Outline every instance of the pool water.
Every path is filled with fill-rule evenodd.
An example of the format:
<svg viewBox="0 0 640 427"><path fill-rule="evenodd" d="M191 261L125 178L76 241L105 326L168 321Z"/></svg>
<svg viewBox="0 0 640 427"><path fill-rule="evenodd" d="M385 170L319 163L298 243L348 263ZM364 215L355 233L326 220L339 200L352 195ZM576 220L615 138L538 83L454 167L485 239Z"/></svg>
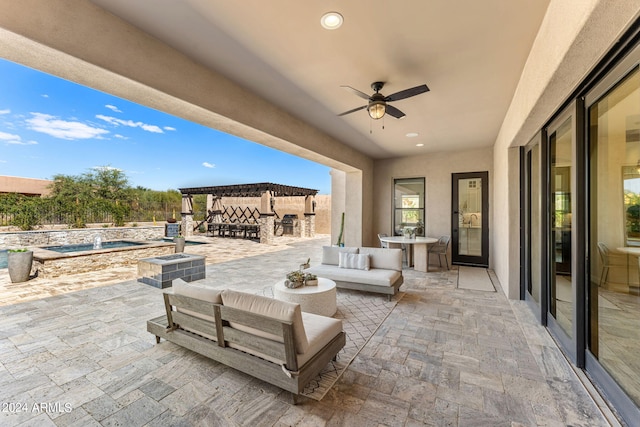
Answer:
<svg viewBox="0 0 640 427"><path fill-rule="evenodd" d="M8 268L7 267L7 251L5 250L0 250L0 269Z"/></svg>
<svg viewBox="0 0 640 427"><path fill-rule="evenodd" d="M93 243L87 243L83 244L75 244L43 247L42 249L63 253L86 251L94 250ZM126 241L120 240L122 241L111 241L103 242L101 249L107 249L127 247L142 245L145 244L140 242Z"/></svg>

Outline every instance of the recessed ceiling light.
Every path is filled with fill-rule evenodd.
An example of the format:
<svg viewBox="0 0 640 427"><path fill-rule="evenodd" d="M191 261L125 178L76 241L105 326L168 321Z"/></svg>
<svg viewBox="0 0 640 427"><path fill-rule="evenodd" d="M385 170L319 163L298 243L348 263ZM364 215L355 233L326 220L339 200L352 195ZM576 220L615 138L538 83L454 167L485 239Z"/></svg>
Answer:
<svg viewBox="0 0 640 427"><path fill-rule="evenodd" d="M419 134L415 132L411 132L406 134L406 137L413 138L418 136Z"/></svg>
<svg viewBox="0 0 640 427"><path fill-rule="evenodd" d="M415 145L418 147L422 147L425 145L423 143L419 143Z"/></svg>
<svg viewBox="0 0 640 427"><path fill-rule="evenodd" d="M321 19L321 23L322 27L329 30L333 30L338 28L342 25L343 21L343 17L340 13L336 12L329 12L324 14Z"/></svg>

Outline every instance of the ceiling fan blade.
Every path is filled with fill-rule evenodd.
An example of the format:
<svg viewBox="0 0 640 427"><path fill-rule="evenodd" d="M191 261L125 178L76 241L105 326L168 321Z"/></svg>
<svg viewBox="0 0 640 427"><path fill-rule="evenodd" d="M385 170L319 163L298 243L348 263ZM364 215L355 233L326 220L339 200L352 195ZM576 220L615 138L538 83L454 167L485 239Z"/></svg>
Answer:
<svg viewBox="0 0 640 427"><path fill-rule="evenodd" d="M367 108L367 105L365 105L360 107L341 113L342 114L338 114L338 116L342 116L361 110Z"/></svg>
<svg viewBox="0 0 640 427"><path fill-rule="evenodd" d="M398 109L391 105L387 104L385 110L386 114L390 114L389 115L398 119L405 117L405 113L404 113Z"/></svg>
<svg viewBox="0 0 640 427"><path fill-rule="evenodd" d="M368 100L370 99L370 95L364 93L356 89L346 85L342 85L341 87L346 89L358 96L364 99Z"/></svg>
<svg viewBox="0 0 640 427"><path fill-rule="evenodd" d="M426 84L421 85L412 88L397 92L386 97L385 96L385 101L388 102L401 100L427 92L429 89Z"/></svg>

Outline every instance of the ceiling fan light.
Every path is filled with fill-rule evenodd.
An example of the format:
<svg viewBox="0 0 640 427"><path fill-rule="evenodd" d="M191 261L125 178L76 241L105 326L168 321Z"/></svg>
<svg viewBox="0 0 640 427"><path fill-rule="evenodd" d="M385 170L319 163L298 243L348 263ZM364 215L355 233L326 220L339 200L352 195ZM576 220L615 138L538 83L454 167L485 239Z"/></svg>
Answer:
<svg viewBox="0 0 640 427"><path fill-rule="evenodd" d="M386 105L384 101L374 101L369 104L367 109L369 115L372 119L377 120L383 117L385 113L386 109Z"/></svg>

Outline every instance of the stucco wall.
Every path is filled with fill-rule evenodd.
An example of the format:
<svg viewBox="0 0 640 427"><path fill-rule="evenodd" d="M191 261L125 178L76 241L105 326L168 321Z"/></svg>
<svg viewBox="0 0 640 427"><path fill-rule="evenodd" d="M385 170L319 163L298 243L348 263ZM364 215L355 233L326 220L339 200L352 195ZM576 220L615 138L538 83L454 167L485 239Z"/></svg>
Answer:
<svg viewBox="0 0 640 427"><path fill-rule="evenodd" d="M590 72L640 13L640 2L636 0L551 0L546 14L527 61L516 91L494 146L494 209L496 221L500 212L517 212L519 181L513 179L519 169L518 159L508 148L527 144L563 103L586 75ZM512 226L518 217L512 213L508 219L510 232L494 229L492 235L492 257L495 261L494 268L497 276L509 298L517 298L519 293L519 262L514 264L512 254L519 252L519 239L517 227Z"/></svg>
<svg viewBox="0 0 640 427"><path fill-rule="evenodd" d="M331 234L331 217L332 195L316 195L315 198L316 203L315 230L316 234ZM305 201L304 197L276 197L275 210L281 218L284 214L297 214L300 220L304 219ZM244 197L223 197L222 202L223 206L260 208L260 198Z"/></svg>
<svg viewBox="0 0 640 427"><path fill-rule="evenodd" d="M489 208L491 213L493 204L491 189L494 184L493 171L493 154L491 148L477 150L446 152L404 158L379 160L374 163L374 186L377 196L374 201L373 210L373 233L371 237L377 242L376 233L382 233L393 234L392 218L393 200L393 180L399 178L425 177L425 204L426 208L425 217L425 232L427 236L436 237L443 235L451 235L451 173L489 171ZM493 227L494 221L491 214L489 221L490 231ZM490 256L490 265L492 261Z"/></svg>

